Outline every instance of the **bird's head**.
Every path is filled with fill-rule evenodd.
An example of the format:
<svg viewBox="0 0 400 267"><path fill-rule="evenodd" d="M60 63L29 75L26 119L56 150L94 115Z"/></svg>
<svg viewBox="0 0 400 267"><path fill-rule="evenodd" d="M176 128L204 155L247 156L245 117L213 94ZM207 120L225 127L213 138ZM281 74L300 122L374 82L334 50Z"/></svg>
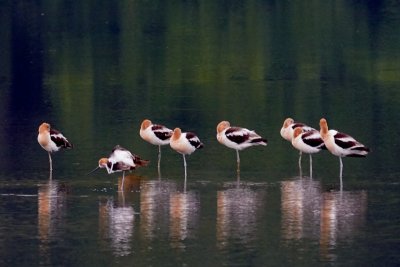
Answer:
<svg viewBox="0 0 400 267"><path fill-rule="evenodd" d="M108 163L108 159L106 158L101 158L100 160L99 158L98 167L99 168L106 168L106 167Z"/></svg>
<svg viewBox="0 0 400 267"><path fill-rule="evenodd" d="M291 118L286 118L283 124L283 128L287 128L288 126L294 123L294 120Z"/></svg>
<svg viewBox="0 0 400 267"><path fill-rule="evenodd" d="M296 127L294 130L293 134L293 138L295 138L300 135L303 131L301 127Z"/></svg>
<svg viewBox="0 0 400 267"><path fill-rule="evenodd" d="M175 128L173 131L173 133L171 137L172 140L176 140L179 139L182 133L181 129L179 128Z"/></svg>
<svg viewBox="0 0 400 267"><path fill-rule="evenodd" d="M320 133L323 139L328 133L328 126L327 122L325 118L321 118L320 121Z"/></svg>
<svg viewBox="0 0 400 267"><path fill-rule="evenodd" d="M149 119L146 119L142 121L141 125L141 129L144 130L148 128L152 123Z"/></svg>
<svg viewBox="0 0 400 267"><path fill-rule="evenodd" d="M39 126L38 132L40 133L47 132L51 131L50 130L50 124L49 124L45 122L43 123Z"/></svg>
<svg viewBox="0 0 400 267"><path fill-rule="evenodd" d="M230 127L230 123L227 121L221 121L217 126L217 133L219 133Z"/></svg>

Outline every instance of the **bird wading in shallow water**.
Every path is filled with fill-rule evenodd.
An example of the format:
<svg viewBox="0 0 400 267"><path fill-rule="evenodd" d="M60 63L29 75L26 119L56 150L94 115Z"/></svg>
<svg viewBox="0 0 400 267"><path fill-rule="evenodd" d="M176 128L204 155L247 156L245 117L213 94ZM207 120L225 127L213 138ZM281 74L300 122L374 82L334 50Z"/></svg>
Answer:
<svg viewBox="0 0 400 267"><path fill-rule="evenodd" d="M51 153L59 151L61 149L70 148L74 147L73 146L66 138L62 133L56 130L51 128L50 124L44 122L39 126L38 131L38 142L41 146L42 148L48 152L50 169L50 179L52 176L52 160Z"/></svg>
<svg viewBox="0 0 400 267"><path fill-rule="evenodd" d="M280 131L280 135L286 140L290 142L292 142L295 127L296 128L301 128L303 132L317 130L305 124L300 122L296 122L291 118L286 118ZM300 149L299 154L299 158L298 162L300 171L301 171L301 169L302 151Z"/></svg>
<svg viewBox="0 0 400 267"><path fill-rule="evenodd" d="M342 184L342 178L343 168L342 157L365 157L370 151L370 149L359 142L349 135L344 133L339 132L333 129L329 130L327 122L325 118L320 118L320 133L323 140L327 149L334 155L339 157L340 163L340 188L342 189L343 185Z"/></svg>
<svg viewBox="0 0 400 267"><path fill-rule="evenodd" d="M123 174L121 185L121 190L123 192L125 175L125 171L133 170L140 166L147 166L149 162L148 160L142 160L139 156L132 154L130 151L118 145L114 147L114 148L108 158L103 158L99 159L98 165L95 169L88 173L89 174L95 171L100 168L105 168L109 174L116 172L122 172Z"/></svg>
<svg viewBox="0 0 400 267"><path fill-rule="evenodd" d="M324 142L321 137L319 131L315 130L311 130L304 132L301 127L296 127L293 132L292 145L302 153L303 152L309 154L310 164L310 176L312 179L312 154L317 153L323 149L326 149ZM301 156L300 154L299 162L300 176L302 176L301 171Z"/></svg>
<svg viewBox="0 0 400 267"><path fill-rule="evenodd" d="M182 154L184 163L185 179L185 183L186 185L187 171L187 167L185 155L189 155L191 154L198 149L199 149L203 148L203 144L194 132L182 132L180 128L175 128L173 132L173 134L170 140L170 145L172 149L181 154Z"/></svg>
<svg viewBox="0 0 400 267"><path fill-rule="evenodd" d="M163 125L157 124L153 124L150 120L146 119L141 123L140 132L140 137L151 144L158 146L158 171L160 176L160 171L161 151L161 146L166 145L170 143L170 139L173 133L173 131Z"/></svg>
<svg viewBox="0 0 400 267"><path fill-rule="evenodd" d="M231 127L229 121L221 121L217 126L217 138L218 142L228 147L236 150L237 158L237 172L239 175L240 169L240 162L239 151L252 146L260 145L267 146L267 140L263 138L254 131L239 127Z"/></svg>

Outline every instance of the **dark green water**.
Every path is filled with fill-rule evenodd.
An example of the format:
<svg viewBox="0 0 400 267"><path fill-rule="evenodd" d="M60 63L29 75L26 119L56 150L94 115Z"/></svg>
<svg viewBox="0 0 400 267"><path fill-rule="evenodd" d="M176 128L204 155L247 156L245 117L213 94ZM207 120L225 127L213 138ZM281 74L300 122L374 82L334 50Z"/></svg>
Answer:
<svg viewBox="0 0 400 267"><path fill-rule="evenodd" d="M168 1L0 1L0 266L396 266L400 265L400 166L397 161L400 150L400 3L391 1ZM298 152L278 134L284 119L289 116L317 128L320 117L326 117L331 127L352 135L373 150L366 159L344 158L344 191L339 191L339 160L324 150L313 157L313 178L308 177L308 156L303 157L303 177L299 177ZM188 157L188 182L184 186L182 157L167 146L163 150L160 176L157 171L157 148L140 139L139 126L143 118L196 133L206 146ZM268 146L247 149L241 153L241 177L237 181L235 152L219 144L216 139L216 124L222 120L229 120L232 124L253 129L269 140ZM108 155L117 143L151 161L151 165L129 174L124 192L118 192L119 175L100 171L86 176L97 164L99 158ZM37 143L37 128L43 120L62 131L74 145L74 149L53 154L53 179L49 180L48 155Z"/></svg>

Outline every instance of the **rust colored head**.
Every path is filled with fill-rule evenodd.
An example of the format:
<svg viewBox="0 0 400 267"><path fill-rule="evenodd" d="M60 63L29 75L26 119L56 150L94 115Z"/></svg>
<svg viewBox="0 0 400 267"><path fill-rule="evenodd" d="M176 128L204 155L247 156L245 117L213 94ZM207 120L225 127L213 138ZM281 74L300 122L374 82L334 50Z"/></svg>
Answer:
<svg viewBox="0 0 400 267"><path fill-rule="evenodd" d="M221 121L217 126L217 133L219 133L230 127L230 123L227 121Z"/></svg>
<svg viewBox="0 0 400 267"><path fill-rule="evenodd" d="M141 125L141 129L144 130L148 128L152 123L149 119L146 119L142 121Z"/></svg>

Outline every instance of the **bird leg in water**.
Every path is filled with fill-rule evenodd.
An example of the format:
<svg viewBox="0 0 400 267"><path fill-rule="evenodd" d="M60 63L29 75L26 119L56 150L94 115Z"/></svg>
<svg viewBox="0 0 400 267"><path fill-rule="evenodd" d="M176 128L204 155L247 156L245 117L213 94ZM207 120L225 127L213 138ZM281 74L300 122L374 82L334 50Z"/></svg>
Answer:
<svg viewBox="0 0 400 267"><path fill-rule="evenodd" d="M53 169L52 168L52 161L51 154L52 153L48 152L49 158L50 171L51 173Z"/></svg>
<svg viewBox="0 0 400 267"><path fill-rule="evenodd" d="M237 158L237 172L239 176L240 170L240 161L239 150L236 150Z"/></svg>
<svg viewBox="0 0 400 267"><path fill-rule="evenodd" d="M301 164L302 158L302 151L300 151L299 154L299 158L298 163L300 171L302 168Z"/></svg>
<svg viewBox="0 0 400 267"><path fill-rule="evenodd" d="M186 161L185 156L186 155L182 154L183 155L184 165L185 177L185 181L187 177L187 165Z"/></svg>
<svg viewBox="0 0 400 267"><path fill-rule="evenodd" d="M342 157L339 157L340 161L340 191L342 191L343 187L343 183L342 178L343 168Z"/></svg>
<svg viewBox="0 0 400 267"><path fill-rule="evenodd" d="M158 171L160 174L160 169L161 155L161 145L157 146L159 147L158 156Z"/></svg>
<svg viewBox="0 0 400 267"><path fill-rule="evenodd" d="M121 189L122 193L124 189L124 184L125 174L124 176L125 172L124 170L123 173L121 184Z"/></svg>

